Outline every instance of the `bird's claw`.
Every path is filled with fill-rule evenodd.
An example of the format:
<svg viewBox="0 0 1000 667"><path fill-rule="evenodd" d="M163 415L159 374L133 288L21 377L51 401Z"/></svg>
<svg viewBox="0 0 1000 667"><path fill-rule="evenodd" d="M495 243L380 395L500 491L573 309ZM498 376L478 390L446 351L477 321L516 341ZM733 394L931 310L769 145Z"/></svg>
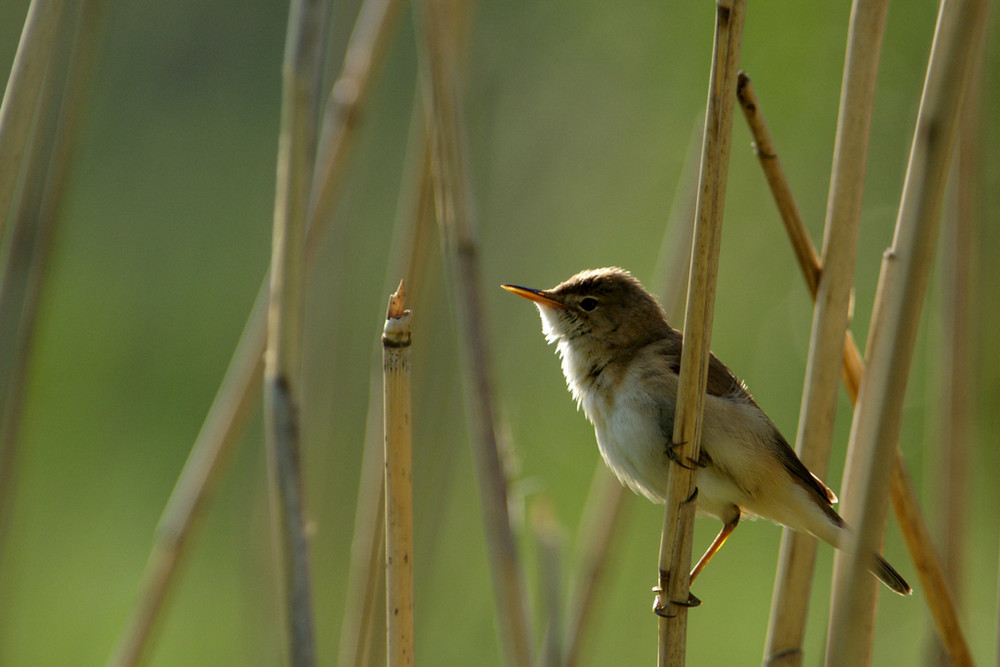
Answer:
<svg viewBox="0 0 1000 667"><path fill-rule="evenodd" d="M652 589L656 594L654 599L652 611L657 615L664 618L672 618L676 615L668 612L669 605L674 605L687 608L692 608L700 606L702 604L701 600L689 592L687 601L681 601L669 600L665 604L661 597L662 590L658 585Z"/></svg>
<svg viewBox="0 0 1000 667"><path fill-rule="evenodd" d="M688 470L696 470L705 467L705 464L687 457L685 461L681 459L674 450L677 447L682 446L687 443L671 443L666 446L666 454L668 458L676 464Z"/></svg>

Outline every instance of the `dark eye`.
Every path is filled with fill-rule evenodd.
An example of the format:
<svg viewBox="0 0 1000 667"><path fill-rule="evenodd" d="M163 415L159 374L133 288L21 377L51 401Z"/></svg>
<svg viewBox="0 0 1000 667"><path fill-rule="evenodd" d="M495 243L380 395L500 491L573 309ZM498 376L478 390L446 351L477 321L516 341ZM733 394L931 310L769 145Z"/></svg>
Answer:
<svg viewBox="0 0 1000 667"><path fill-rule="evenodd" d="M585 311L593 311L597 307L598 303L596 299L591 297L584 297L580 302L580 308Z"/></svg>

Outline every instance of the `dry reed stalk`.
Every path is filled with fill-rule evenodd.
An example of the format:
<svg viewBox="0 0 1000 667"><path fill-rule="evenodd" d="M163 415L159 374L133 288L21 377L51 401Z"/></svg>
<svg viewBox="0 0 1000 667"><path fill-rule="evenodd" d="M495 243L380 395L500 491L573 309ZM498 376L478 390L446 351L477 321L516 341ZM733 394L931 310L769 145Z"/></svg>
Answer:
<svg viewBox="0 0 1000 667"><path fill-rule="evenodd" d="M265 284L261 288L222 382L156 528L154 543L143 572L138 596L108 664L118 667L128 667L141 663L146 655L174 576L188 549L194 530L200 523L219 483L223 469L222 462L229 460L238 442L242 427L256 406L263 377L267 293Z"/></svg>
<svg viewBox="0 0 1000 667"><path fill-rule="evenodd" d="M810 293L816 299L821 271L820 258L812 242L787 178L751 80L745 72L739 72L737 97L753 138L753 146L769 186Z"/></svg>
<svg viewBox="0 0 1000 667"><path fill-rule="evenodd" d="M384 533L384 455L382 443L382 402L374 390L378 385L377 379L371 383L367 424L347 581L348 588L342 625L337 664L343 667L373 665L380 648L374 641L382 635L376 629L386 618L376 613L378 592L382 590ZM414 108L407 151L405 182L413 185L401 198L393 234L393 247L389 264L391 273L404 276L404 282L426 286L426 267L429 250L433 212L429 149L417 98Z"/></svg>
<svg viewBox="0 0 1000 667"><path fill-rule="evenodd" d="M242 427L245 414L240 411L232 414L232 407L254 401L260 388L258 377L247 373L248 365L259 363L264 353L267 324L266 310L255 311L250 315L227 372L169 500L159 525L170 527L164 530L159 529L140 586L141 593L118 642L119 647L133 643L132 651L144 651L149 631L139 629L144 625L151 627L156 621L189 541L188 534L194 530L196 520L211 500L218 482L234 451L230 443L239 443L235 433ZM338 114L328 117L322 131L328 141L338 146L338 159L345 160L367 96L364 91L375 77L360 71L362 61L354 60L352 67L352 79L363 83L350 114ZM379 61L380 49L356 43L355 39L377 37L375 41L384 52L386 41L380 37L389 32L389 22L381 22L375 30L355 28L347 51L353 53L369 53L373 56L366 66L373 69ZM314 218L307 232L311 249L330 227L330 215ZM170 566L166 567L167 561L155 555L156 551L170 553L174 548L174 542L180 550L172 557ZM271 278L269 273L263 280L260 295L267 294ZM336 182L325 181L321 187L336 190ZM358 16L371 20L372 13L363 9ZM190 513L172 509L190 507ZM140 632L143 636L125 637ZM115 664L133 664L129 660ZM230 377L234 372L241 380ZM313 254L307 253L307 264Z"/></svg>
<svg viewBox="0 0 1000 667"><path fill-rule="evenodd" d="M321 1L295 0L291 1L282 73L282 100L271 265L267 339L264 375L265 416L271 496L287 636L287 654L292 667L315 664L315 649L305 517L305 501L300 462L300 426L303 305L305 288L305 236L316 145L315 86L322 59Z"/></svg>
<svg viewBox="0 0 1000 667"><path fill-rule="evenodd" d="M545 632L542 651L537 663L546 667L561 667L565 664L563 636L561 632L562 624L563 594L561 582L564 569L563 564L563 553L560 527L552 504L547 498L541 497L532 505L530 516L530 523L538 550L538 575L540 584Z"/></svg>
<svg viewBox="0 0 1000 667"><path fill-rule="evenodd" d="M0 238L0 248L7 247L0 278L0 544L4 538L16 481L17 443L21 420L27 369L38 306L47 272L51 244L60 210L85 95L96 53L102 2L77 3L64 11L55 11L53 33L26 28L22 42L35 42L41 35L51 39L51 43L34 47L51 49L51 53L36 54L42 61L41 73L31 74L45 80L36 92L38 104L32 107L34 130L26 133L21 160L9 165L12 178L22 180L11 224L5 231L8 238ZM8 127L18 125L16 99L9 108ZM15 70L29 67L15 62ZM18 96L8 89L8 95ZM4 232L1 218L0 232Z"/></svg>
<svg viewBox="0 0 1000 667"><path fill-rule="evenodd" d="M3 158L0 162L0 240L4 237L6 224L11 213L16 188L23 163L24 152L31 136L31 125L36 113L36 106L41 93L53 45L57 45L55 38L63 17L64 0L32 0L29 6L10 74L0 108L0 154Z"/></svg>
<svg viewBox="0 0 1000 667"><path fill-rule="evenodd" d="M895 513L928 599L938 600L932 614L940 636L950 637L949 656L968 654L968 649L961 635L955 605L949 601L948 588L942 569L933 556L935 550L903 459L897 455L893 472L893 483L890 488ZM789 198L779 208L814 301L817 295L816 288L821 270L818 256L812 244L782 171L777 153L773 147L759 103L748 81L740 102L748 116L754 116L750 124L761 160L776 199L783 197ZM864 366L853 336L848 329L844 339L842 366L842 378L852 406L856 404ZM770 664L790 665L801 659L801 652L791 646L783 652L767 653L765 660ZM769 150L761 151L759 146L768 146ZM818 277L810 283L810 275Z"/></svg>
<svg viewBox="0 0 1000 667"><path fill-rule="evenodd" d="M413 592L413 517L411 403L410 379L411 311L405 309L405 287L403 281L390 298L386 321L382 335L384 390L385 495L387 664L391 667L405 667L414 663Z"/></svg>
<svg viewBox="0 0 1000 667"><path fill-rule="evenodd" d="M852 7L825 224L822 257L818 283L813 287L810 272L805 272L815 303L804 387L796 437L796 451L807 468L822 478L826 478L832 444L844 341L848 325L872 115L880 53L888 9L888 0L856 0ZM783 533L765 650L765 664L801 665L801 646L804 635L817 543L811 536L785 529ZM803 238L792 236L797 253L802 253ZM773 145L758 149L758 155L774 155ZM784 192L781 201L791 201L790 192Z"/></svg>
<svg viewBox="0 0 1000 667"><path fill-rule="evenodd" d="M328 97L319 139L309 204L306 246L310 255L319 244L320 237L333 213L339 188L356 133L355 129L361 112L367 102L375 75L385 56L403 3L399 0L365 0L361 6L345 52L342 70Z"/></svg>
<svg viewBox="0 0 1000 667"><path fill-rule="evenodd" d="M607 564L618 541L617 532L633 499L627 488L616 479L602 460L597 463L580 522L580 535L577 547L575 582L569 609L570 617L565 636L564 666L571 667L577 664L583 638L596 606L595 599L604 579ZM654 268L652 284L660 295L660 302L668 316L674 313L687 288L696 200L704 118L700 116L695 124L669 215L659 257Z"/></svg>
<svg viewBox="0 0 1000 667"><path fill-rule="evenodd" d="M625 488L607 468L603 461L598 461L580 522L580 532L574 576L575 584L571 593L567 631L563 641L564 653L563 665L570 667L577 664L582 642L594 611L596 595L603 582L611 552L617 543L619 529L632 499Z"/></svg>
<svg viewBox="0 0 1000 667"><path fill-rule="evenodd" d="M950 204L947 208L945 228L942 233L941 266L939 273L942 297L940 386L941 390L937 443L939 470L934 479L939 508L935 533L940 550L942 565L956 603L960 602L962 595L961 582L965 561L969 512L968 463L970 429L974 422L975 391L974 332L978 318L973 315L973 305L979 301L975 250L978 246L978 230L983 221L977 200L983 179L980 151L983 61L977 58L961 111L957 150L950 178ZM935 647L935 661L943 666L951 663L939 640Z"/></svg>
<svg viewBox="0 0 1000 667"><path fill-rule="evenodd" d="M703 143L696 218L687 299L677 401L672 442L678 443L680 460L697 460L700 444L702 411L706 386L724 203L730 149L737 74L746 5L743 0L717 3L714 47ZM691 548L696 499L695 468L686 466L671 466L666 490L664 521L660 546L656 608L661 612L658 623L658 665L684 665L686 651L687 603L689 599Z"/></svg>
<svg viewBox="0 0 1000 667"><path fill-rule="evenodd" d="M922 517L919 513L919 502L911 479L903 463L902 454L898 447L893 451L896 464L890 483L890 490L893 507L900 521L904 536L923 584L928 607L938 632L938 637L950 660L949 664L958 667L971 667L974 663L958 618L956 606L947 583L941 574L942 568L930 534ZM937 572L940 579L929 586L925 572ZM913 517L910 512L918 512Z"/></svg>
<svg viewBox="0 0 1000 667"><path fill-rule="evenodd" d="M350 560L346 580L347 590L344 614L342 620L337 665L344 667L361 667L375 664L375 658L384 642L386 617L380 611L385 608L381 598L384 594L385 556L385 507L384 412L379 379L382 374L381 368L371 377L367 423L359 479L358 497L351 543Z"/></svg>
<svg viewBox="0 0 1000 667"><path fill-rule="evenodd" d="M425 0L416 5L421 86L429 136L431 140L436 209L449 267L451 291L461 342L461 365L466 389L466 405L472 432L472 445L485 532L489 551L498 629L503 653L508 664L527 665L531 660L532 647L521 565L516 540L509 518L507 483L498 448L485 318L482 305L477 243L475 239L473 208L467 173L458 62L462 38L455 27L463 24L464 9L459 1Z"/></svg>
<svg viewBox="0 0 1000 667"><path fill-rule="evenodd" d="M845 520L855 528L847 541L847 550L836 554L826 664L864 665L870 663L876 595L875 583L867 572L868 555L880 545L888 507L888 489L895 456L905 389L938 228L946 179L963 92L984 37L988 0L960 0L941 4L892 246L884 255L866 353L868 368L863 378L851 434L843 489Z"/></svg>

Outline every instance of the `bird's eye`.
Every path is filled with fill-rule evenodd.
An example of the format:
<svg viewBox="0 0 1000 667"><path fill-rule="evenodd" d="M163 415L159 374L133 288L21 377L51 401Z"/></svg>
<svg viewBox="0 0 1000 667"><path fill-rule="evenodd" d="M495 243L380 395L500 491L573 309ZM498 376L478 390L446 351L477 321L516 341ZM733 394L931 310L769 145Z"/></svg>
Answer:
<svg viewBox="0 0 1000 667"><path fill-rule="evenodd" d="M598 303L596 299L591 297L584 297L580 302L580 308L585 311L593 311L597 307Z"/></svg>

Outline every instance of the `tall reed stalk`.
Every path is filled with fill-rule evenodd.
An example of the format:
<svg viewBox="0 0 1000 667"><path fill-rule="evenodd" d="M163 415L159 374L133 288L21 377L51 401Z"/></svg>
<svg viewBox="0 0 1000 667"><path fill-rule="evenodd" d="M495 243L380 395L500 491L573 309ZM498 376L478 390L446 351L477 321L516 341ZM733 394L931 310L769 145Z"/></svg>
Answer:
<svg viewBox="0 0 1000 667"><path fill-rule="evenodd" d="M26 388L27 368L44 281L49 272L48 262L70 168L87 89L98 46L103 3L91 0L62 10L60 3L32 3L0 115L0 148L0 191L10 187L12 200L0 205L0 248L5 251L0 263L0 446L0 548L5 537L11 502L17 482L18 441ZM37 11L53 11L53 16L38 17ZM24 136L8 136L23 130ZM35 57L39 62L24 62ZM9 215L11 224L4 226Z"/></svg>
<svg viewBox="0 0 1000 667"><path fill-rule="evenodd" d="M463 354L461 358L480 501L489 553L498 628L505 661L512 665L525 665L531 662L532 645L522 567L509 515L507 479L500 459L486 334L487 326L481 300L481 283L472 200L469 186L459 78L461 68L459 57L464 38L460 32L465 16L464 3L451 0L424 0L416 5L421 88L431 144L436 208L449 270L450 295L454 303Z"/></svg>
<svg viewBox="0 0 1000 667"><path fill-rule="evenodd" d="M414 664L413 561L413 509L410 362L411 350L411 312L405 308L405 289L403 281L391 297L381 340L383 350L384 400L385 517L387 662L388 667L408 667Z"/></svg>
<svg viewBox="0 0 1000 667"><path fill-rule="evenodd" d="M880 546L888 505L888 489L895 458L905 389L938 228L945 184L963 92L983 40L988 2L981 0L962 0L941 3L892 246L884 255L866 353L868 368L863 378L851 434L843 491L845 520L854 527L845 550L836 555L827 652L827 663L861 665L870 663L876 594L875 583L867 572L869 554Z"/></svg>
<svg viewBox="0 0 1000 667"><path fill-rule="evenodd" d="M961 657L969 653L942 568L935 555L935 547L920 509L914 488L902 457L897 454L890 491L894 511L930 605L938 636L942 638L952 660L961 665ZM791 190L780 167L780 161L764 119L762 110L748 78L744 76L740 93L740 101L749 122L760 159L812 296L816 300L818 281L822 267L791 194ZM856 404L864 365L852 335L849 329L844 338L842 365L842 379L852 406ZM786 663L801 659L801 649L793 646L782 651L765 655L765 661Z"/></svg>
<svg viewBox="0 0 1000 667"><path fill-rule="evenodd" d="M23 159L31 134L31 127L46 76L46 72L63 16L64 0L32 0L29 6L11 71L0 108L0 155L4 156L0 163L0 238L4 237L6 224L10 216Z"/></svg>
<svg viewBox="0 0 1000 667"><path fill-rule="evenodd" d="M872 115L882 40L889 4L888 0L856 0L852 8L846 53L821 261L822 268L817 286L810 343L796 438L796 451L807 468L822 478L826 477L833 437L844 337L847 330L859 231ZM817 542L811 536L784 529L765 651L765 664L800 665L802 660L801 646L804 635Z"/></svg>
<svg viewBox="0 0 1000 667"><path fill-rule="evenodd" d="M199 518L206 511L238 440L238 433L248 413L238 406L250 405L258 397L266 339L267 311L255 306L248 320L224 378L160 520L149 559L143 573L139 596L118 641L113 664L132 665L147 648L151 632L158 620ZM355 94L349 101L329 102L322 131L323 159L339 166L328 171L325 179L312 185L325 195L325 209L313 206L307 236L307 269L317 243L332 225L330 213L343 172L376 70L388 45L394 15L381 0L369 0L362 7L347 48L351 58L349 68L346 63L338 81L349 81L342 88L351 88ZM264 280L257 300L268 300L270 277L269 273Z"/></svg>
<svg viewBox="0 0 1000 667"><path fill-rule="evenodd" d="M597 610L597 599L604 583L608 564L619 542L620 529L634 496L609 470L601 459L597 464L581 517L574 577L575 584L571 594L563 664L567 667L576 665L591 621ZM660 253L653 271L652 284L668 317L677 311L687 288L698 187L699 165L705 120L701 116L695 123L667 222Z"/></svg>
<svg viewBox="0 0 1000 667"><path fill-rule="evenodd" d="M376 631L384 622L384 616L375 613L380 607L375 601L382 589L384 536L384 456L382 444L382 401L375 391L370 391L369 407L347 581L348 590L341 630L337 664L343 667L375 665L381 652L382 634ZM429 149L418 97L414 106L408 143L403 189L393 232L393 243L388 274L403 275L408 285L427 287L427 268L433 225L433 209ZM418 292L411 288L410 304ZM373 381L373 390L379 382Z"/></svg>
<svg viewBox="0 0 1000 667"><path fill-rule="evenodd" d="M317 135L315 84L321 67L324 35L322 0L291 0L282 76L282 106L272 247L267 341L264 375L265 416L272 505L279 556L289 662L295 667L315 664L315 647L307 539L305 532L305 496L301 472L300 414L302 393L301 356L305 278L305 239Z"/></svg>
<svg viewBox="0 0 1000 667"><path fill-rule="evenodd" d="M737 74L746 4L743 0L717 3L715 37L703 143L696 218L692 250L677 401L672 442L678 444L677 453L681 460L698 460L703 405L706 388L722 222L727 178ZM658 613L658 664L662 667L685 664L692 535L697 496L694 467L670 466L665 497L664 521L660 545L656 609Z"/></svg>

